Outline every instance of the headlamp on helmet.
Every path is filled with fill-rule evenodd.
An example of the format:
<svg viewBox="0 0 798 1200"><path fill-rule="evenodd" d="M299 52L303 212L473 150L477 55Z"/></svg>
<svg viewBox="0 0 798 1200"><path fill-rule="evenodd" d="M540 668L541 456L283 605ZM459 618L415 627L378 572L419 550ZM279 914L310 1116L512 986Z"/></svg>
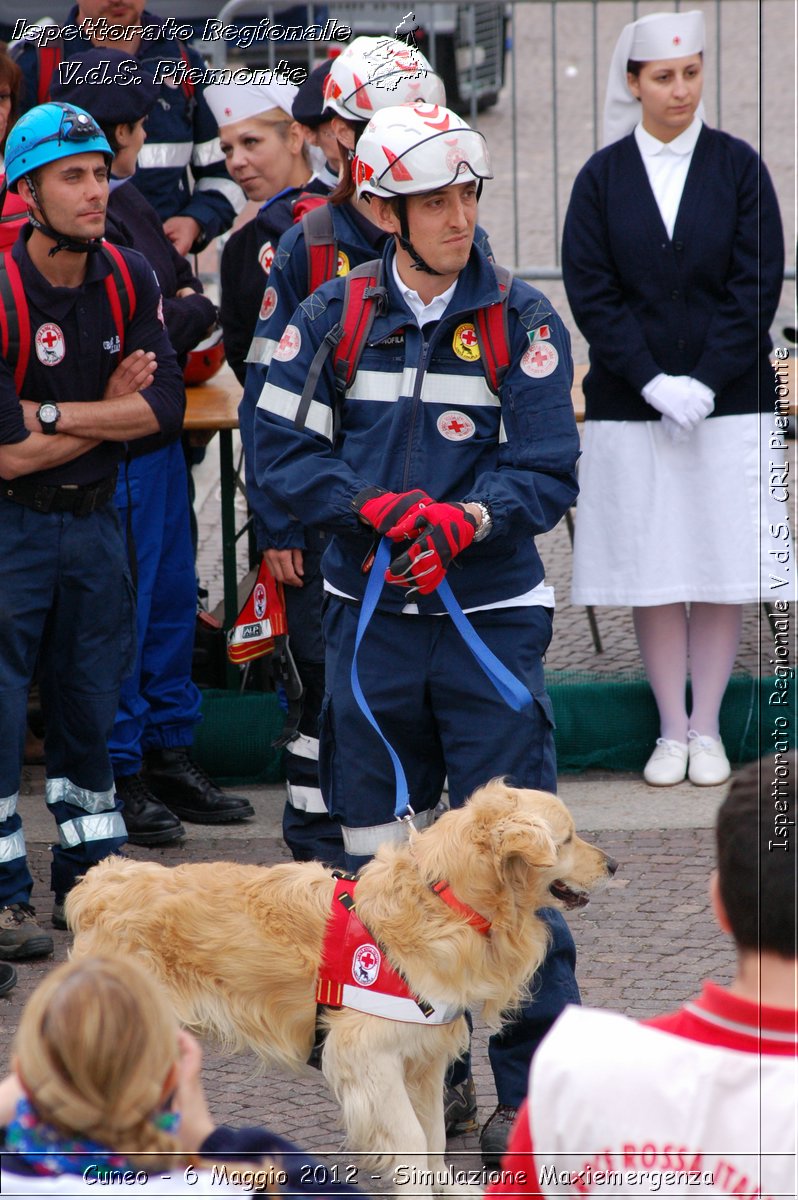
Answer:
<svg viewBox="0 0 798 1200"><path fill-rule="evenodd" d="M72 156L88 152L98 152L104 155L110 164L113 159L113 153L107 140L92 116L82 108L66 103L49 102L33 108L18 121L9 134L5 150L6 183L10 191L16 192L19 180L41 166Z"/></svg>

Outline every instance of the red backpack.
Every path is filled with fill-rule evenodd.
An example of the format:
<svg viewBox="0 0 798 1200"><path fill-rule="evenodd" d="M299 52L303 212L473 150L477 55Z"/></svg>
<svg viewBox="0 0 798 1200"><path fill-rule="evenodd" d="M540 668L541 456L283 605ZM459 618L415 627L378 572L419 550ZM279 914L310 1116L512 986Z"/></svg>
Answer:
<svg viewBox="0 0 798 1200"><path fill-rule="evenodd" d="M337 276L338 256L338 244L335 235L332 214L327 196L310 193L301 193L293 207L294 222L301 222L307 257L306 295L310 295L319 285Z"/></svg>
<svg viewBox="0 0 798 1200"><path fill-rule="evenodd" d="M29 311L20 273L11 251L6 251L0 258L0 353L13 370L16 390L20 395L30 357L31 339ZM119 362L124 356L125 328L135 313L137 299L127 263L118 247L108 242L103 242L102 249L110 262L112 270L104 281L120 344Z"/></svg>

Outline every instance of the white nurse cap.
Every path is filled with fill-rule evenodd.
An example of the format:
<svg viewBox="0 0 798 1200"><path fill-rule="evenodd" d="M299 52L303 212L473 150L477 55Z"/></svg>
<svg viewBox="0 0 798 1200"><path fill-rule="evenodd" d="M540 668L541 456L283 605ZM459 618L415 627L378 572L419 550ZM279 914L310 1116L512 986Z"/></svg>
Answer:
<svg viewBox="0 0 798 1200"><path fill-rule="evenodd" d="M246 81L240 82L206 84L203 94L220 129L225 126L277 108L283 110L292 121L292 105L298 89L292 83L276 81L264 84Z"/></svg>
<svg viewBox="0 0 798 1200"><path fill-rule="evenodd" d="M625 26L615 47L610 68L604 112L604 145L609 145L630 133L640 120L640 105L628 88L626 67L629 60L644 62L690 56L703 51L705 39L704 15L700 10L651 14Z"/></svg>

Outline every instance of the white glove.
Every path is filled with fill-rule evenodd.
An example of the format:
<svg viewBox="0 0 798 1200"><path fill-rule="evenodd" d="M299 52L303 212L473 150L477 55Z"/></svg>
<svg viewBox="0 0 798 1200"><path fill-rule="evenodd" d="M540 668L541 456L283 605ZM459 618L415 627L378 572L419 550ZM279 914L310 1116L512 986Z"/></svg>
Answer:
<svg viewBox="0 0 798 1200"><path fill-rule="evenodd" d="M690 430L709 414L714 407L714 393L705 385L688 376L672 376L661 374L650 381L642 390L643 398L666 417L684 429Z"/></svg>
<svg viewBox="0 0 798 1200"><path fill-rule="evenodd" d="M672 443L676 445L682 444L688 442L692 431L692 427L686 427L679 424L670 417L663 415L660 422L662 432L667 439Z"/></svg>
<svg viewBox="0 0 798 1200"><path fill-rule="evenodd" d="M713 390L693 377L689 377L689 389L695 404L700 410L700 414L697 419L692 423L697 424L702 420L707 418L714 409L714 400L715 394Z"/></svg>

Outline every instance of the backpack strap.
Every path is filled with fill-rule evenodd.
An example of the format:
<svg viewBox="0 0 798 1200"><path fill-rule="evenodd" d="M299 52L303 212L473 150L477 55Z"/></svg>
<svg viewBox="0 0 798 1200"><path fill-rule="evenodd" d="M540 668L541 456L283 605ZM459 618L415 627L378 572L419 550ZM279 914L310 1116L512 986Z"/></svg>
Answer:
<svg viewBox="0 0 798 1200"><path fill-rule="evenodd" d="M106 276L104 282L114 321L120 341L120 359L124 356L125 336L126 328L135 315L136 307L136 295L128 265L120 249L112 243L104 241L103 250L111 266L111 273Z"/></svg>
<svg viewBox="0 0 798 1200"><path fill-rule="evenodd" d="M6 251L0 259L0 340L3 356L13 371L16 391L20 396L29 359L31 339L29 311L19 270L10 251Z"/></svg>
<svg viewBox="0 0 798 1200"><path fill-rule="evenodd" d="M38 72L37 103L42 104L50 99L50 87L53 75L57 69L62 59L62 49L61 40L40 48L38 58Z"/></svg>
<svg viewBox="0 0 798 1200"><path fill-rule="evenodd" d="M507 311L508 302L512 281L512 273L506 268L492 262L501 296L499 301L475 311L474 316L476 333L486 380L491 391L497 395L510 364L511 358Z"/></svg>
<svg viewBox="0 0 798 1200"><path fill-rule="evenodd" d="M382 272L382 259L376 259L354 268L346 277L341 321L328 331L317 350L309 369L294 422L295 430L304 429L316 386L326 360L332 352L337 391L341 397L353 380L377 310L385 295L385 291L381 284Z"/></svg>
<svg viewBox="0 0 798 1200"><path fill-rule="evenodd" d="M329 204L324 203L305 212L301 219L302 229L307 255L308 281L307 294L309 295L323 283L335 277L337 272L338 248L334 230L332 215Z"/></svg>
<svg viewBox="0 0 798 1200"><path fill-rule="evenodd" d="M334 350L333 361L338 389L343 394L353 381L377 311L384 302L386 294L382 284L382 259L375 259L360 265L347 274L342 312L343 332Z"/></svg>

